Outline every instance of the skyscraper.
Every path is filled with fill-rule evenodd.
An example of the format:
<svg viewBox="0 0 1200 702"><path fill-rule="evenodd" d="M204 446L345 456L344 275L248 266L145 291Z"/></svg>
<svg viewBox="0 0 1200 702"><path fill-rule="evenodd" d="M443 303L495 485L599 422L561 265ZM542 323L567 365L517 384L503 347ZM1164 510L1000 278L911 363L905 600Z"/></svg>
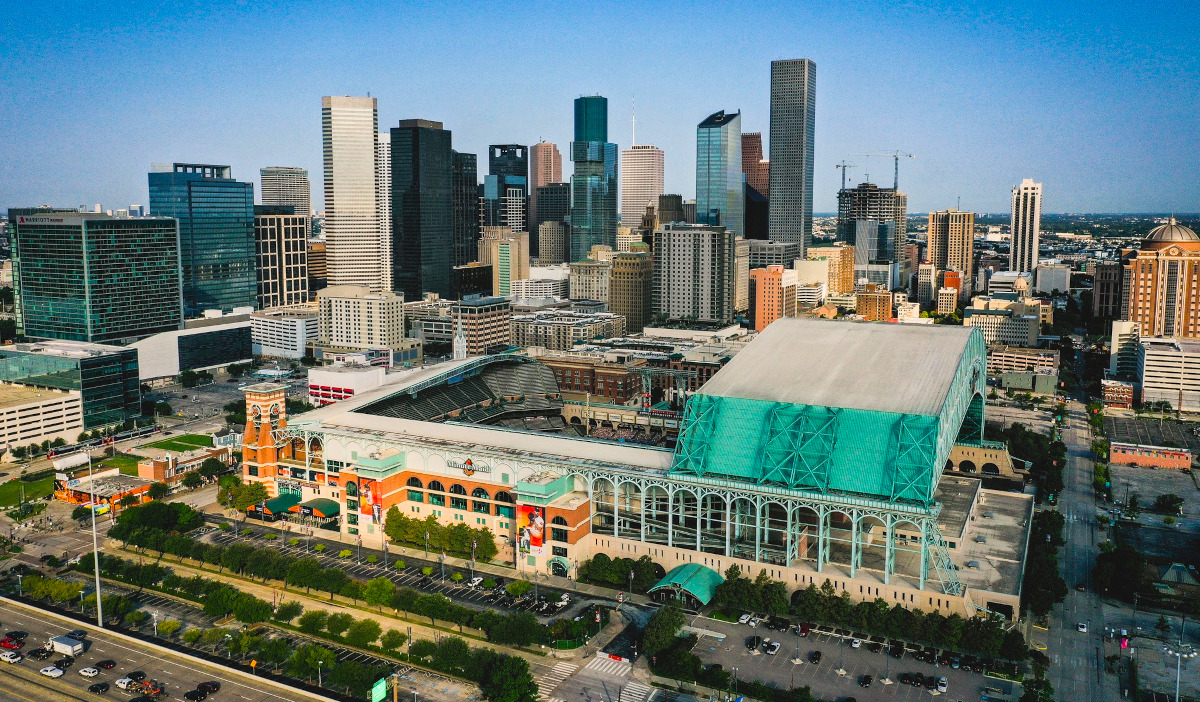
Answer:
<svg viewBox="0 0 1200 702"><path fill-rule="evenodd" d="M664 152L653 145L634 145L629 148L621 151L621 225L636 228L639 224L648 204L656 203L664 188Z"/></svg>
<svg viewBox="0 0 1200 702"><path fill-rule="evenodd" d="M490 226L482 229L479 244L478 262L491 267L492 275L491 295L506 296L511 294L511 281L529 279L529 236L527 232L514 232L503 226Z"/></svg>
<svg viewBox="0 0 1200 702"><path fill-rule="evenodd" d="M959 212L956 208L942 211L929 213L928 232L929 261L940 271L951 270L962 274L963 283L960 297L969 297L971 286L971 277L973 270L973 246L974 212Z"/></svg>
<svg viewBox="0 0 1200 702"><path fill-rule="evenodd" d="M180 328L183 320L178 224L173 218L114 219L106 215L80 213L74 210L35 209L9 209L18 331L25 336L93 342L120 342Z"/></svg>
<svg viewBox="0 0 1200 702"><path fill-rule="evenodd" d="M745 176L744 215L745 238L755 240L765 240L769 238L769 162L763 158L761 133L742 133L742 169Z"/></svg>
<svg viewBox="0 0 1200 702"><path fill-rule="evenodd" d="M478 186L479 200L479 223L481 230L485 227L508 227L513 233L526 231L526 201L527 185L524 177L500 174L490 174L484 177L484 182Z"/></svg>
<svg viewBox="0 0 1200 702"><path fill-rule="evenodd" d="M453 189L453 266L462 266L476 260L477 244L479 237L479 206L477 166L477 158L475 154L452 151L453 165L452 185Z"/></svg>
<svg viewBox="0 0 1200 702"><path fill-rule="evenodd" d="M613 256L610 271L608 308L610 312L625 316L627 333L639 333L649 323L653 296L653 262L645 245L640 245L636 251L618 253Z"/></svg>
<svg viewBox="0 0 1200 702"><path fill-rule="evenodd" d="M571 144L571 159L575 166L575 171L571 179L571 225L569 253L571 261L585 260L593 245L605 245L615 248L616 243L618 170L616 145L607 141L607 99L601 96L578 97L574 103L575 112L574 139Z"/></svg>
<svg viewBox="0 0 1200 702"><path fill-rule="evenodd" d="M1040 221L1042 201L1042 184L1029 179L1023 179L1020 185L1014 187L1012 191L1011 221L1010 228L1011 236L1009 262L1009 270L1021 272L1033 272L1038 264L1038 254L1040 234Z"/></svg>
<svg viewBox="0 0 1200 702"><path fill-rule="evenodd" d="M424 292L432 292L444 297L452 296L450 273L453 263L454 214L453 209L453 161L450 130L444 130L441 122L419 119L401 120L399 126L391 129L392 187L392 278L395 291L403 293L407 300L420 300Z"/></svg>
<svg viewBox="0 0 1200 702"><path fill-rule="evenodd" d="M254 207L257 258L256 269L258 288L258 305L260 309L308 302L309 282L307 240L307 225L309 217L295 212L293 206L271 206L263 205Z"/></svg>
<svg viewBox="0 0 1200 702"><path fill-rule="evenodd" d="M1127 320L1139 324L1142 337L1162 336L1200 338L1200 306L1196 302L1196 281L1200 276L1200 237L1191 229L1178 223L1174 218L1169 218L1166 223L1151 229L1138 250L1127 250L1122 252L1126 298L1122 305L1127 311Z"/></svg>
<svg viewBox="0 0 1200 702"><path fill-rule="evenodd" d="M380 250L385 261L392 261L392 213L391 190L391 154L390 133L376 133L375 152L375 199L377 228ZM383 267L383 277L379 288L385 291L393 289L392 271L391 264Z"/></svg>
<svg viewBox="0 0 1200 702"><path fill-rule="evenodd" d="M537 205L539 196L538 189L553 183L562 183L562 157L556 144L544 141L531 146L529 150L529 198L528 205L529 229L531 236L531 247L533 254L537 254L537 234L540 223L545 220L539 219Z"/></svg>
<svg viewBox="0 0 1200 702"><path fill-rule="evenodd" d="M741 149L740 112L731 114L720 110L702 121L697 127L696 206L697 223L724 226L736 235L744 234L744 192Z"/></svg>
<svg viewBox="0 0 1200 702"><path fill-rule="evenodd" d="M310 218L312 213L311 198L311 188L308 171L304 168L275 166L260 169L261 188L260 192L261 204L267 206L292 206L295 214Z"/></svg>
<svg viewBox="0 0 1200 702"><path fill-rule="evenodd" d="M904 279L913 272L913 263L907 260L907 195L890 188L881 188L871 183L862 183L855 187L839 190L838 197L837 240L853 244L856 240L856 222L860 220L875 220L881 223L890 222L892 240L887 247L887 253L877 257L897 262L899 276Z"/></svg>
<svg viewBox="0 0 1200 702"><path fill-rule="evenodd" d="M662 224L653 236L653 310L655 315L668 319L692 319L703 322L728 322L734 319L738 284L737 236L722 226L675 224Z"/></svg>
<svg viewBox="0 0 1200 702"><path fill-rule="evenodd" d="M183 297L185 314L190 317L198 316L206 309L230 310L236 307L255 306L257 297L257 284L255 268L254 203L254 184L236 181L230 176L230 166L176 163L155 165L148 177L151 214L161 217L173 217L179 220L180 259L183 276Z"/></svg>
<svg viewBox="0 0 1200 702"><path fill-rule="evenodd" d="M682 223L686 221L684 209L684 202L682 196L677 194L664 194L659 196L658 200L657 217L659 224L674 223Z"/></svg>
<svg viewBox="0 0 1200 702"><path fill-rule="evenodd" d="M333 285L362 285L374 291L384 290L390 274L391 254L387 247L390 240L380 236L380 213L377 203L377 149L378 133L377 100L369 97L327 96L322 98L322 123L325 212L324 229L327 246L328 284Z"/></svg>
<svg viewBox="0 0 1200 702"><path fill-rule="evenodd" d="M771 66L771 106L769 152L769 238L774 241L797 241L802 243L802 250L806 252L812 241L813 164L816 92L816 63L808 59L772 61Z"/></svg>

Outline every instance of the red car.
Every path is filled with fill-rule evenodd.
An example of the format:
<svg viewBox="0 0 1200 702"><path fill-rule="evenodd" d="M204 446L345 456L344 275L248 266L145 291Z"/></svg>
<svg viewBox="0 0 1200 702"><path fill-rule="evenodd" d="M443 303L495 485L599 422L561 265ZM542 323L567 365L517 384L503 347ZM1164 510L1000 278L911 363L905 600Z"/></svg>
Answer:
<svg viewBox="0 0 1200 702"><path fill-rule="evenodd" d="M24 646L24 641L11 638L5 638L0 641L0 646L6 649L17 650Z"/></svg>

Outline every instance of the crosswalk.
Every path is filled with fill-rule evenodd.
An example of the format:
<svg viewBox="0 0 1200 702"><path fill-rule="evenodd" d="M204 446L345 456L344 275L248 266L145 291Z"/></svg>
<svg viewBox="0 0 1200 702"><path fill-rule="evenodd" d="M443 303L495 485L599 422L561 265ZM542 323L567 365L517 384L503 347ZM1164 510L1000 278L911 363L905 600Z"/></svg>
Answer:
<svg viewBox="0 0 1200 702"><path fill-rule="evenodd" d="M585 669L599 673L608 676L626 676L630 673L632 666L629 662L615 660L602 655L599 655L586 665Z"/></svg>
<svg viewBox="0 0 1200 702"><path fill-rule="evenodd" d="M558 662L548 671L543 673L535 678L539 688L538 697L542 702L564 702L558 699L548 696L561 682L575 673L578 669L578 665L565 662Z"/></svg>
<svg viewBox="0 0 1200 702"><path fill-rule="evenodd" d="M631 680L624 684L621 690L619 702L649 702L657 691L657 689L635 681Z"/></svg>

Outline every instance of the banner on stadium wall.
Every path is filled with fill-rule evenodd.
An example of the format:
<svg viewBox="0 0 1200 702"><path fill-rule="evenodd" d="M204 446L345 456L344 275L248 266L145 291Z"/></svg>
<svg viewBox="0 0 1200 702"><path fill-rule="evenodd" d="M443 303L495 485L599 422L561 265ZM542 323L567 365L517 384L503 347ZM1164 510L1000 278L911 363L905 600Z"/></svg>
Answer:
<svg viewBox="0 0 1200 702"><path fill-rule="evenodd" d="M543 507L523 504L517 506L517 513L519 533L519 548L521 552L536 556L540 556L544 554L543 539L545 527L545 512Z"/></svg>
<svg viewBox="0 0 1200 702"><path fill-rule="evenodd" d="M360 514L372 517L375 524L382 524L382 511L383 495L382 484L378 481L360 477L359 486Z"/></svg>

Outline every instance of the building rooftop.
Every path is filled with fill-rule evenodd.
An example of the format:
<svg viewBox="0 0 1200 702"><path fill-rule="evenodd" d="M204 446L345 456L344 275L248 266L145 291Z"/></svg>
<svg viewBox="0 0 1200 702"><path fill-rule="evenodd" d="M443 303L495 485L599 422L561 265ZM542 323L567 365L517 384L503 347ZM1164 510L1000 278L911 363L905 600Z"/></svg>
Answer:
<svg viewBox="0 0 1200 702"><path fill-rule="evenodd" d="M46 340L33 343L12 344L0 347L0 353L7 352L13 352L81 359L123 352L129 350L123 347L87 342L60 340Z"/></svg>
<svg viewBox="0 0 1200 702"><path fill-rule="evenodd" d="M1200 354L1200 339L1178 338L1144 337L1140 339L1140 344L1148 350L1163 351L1173 351L1177 353L1192 354Z"/></svg>
<svg viewBox="0 0 1200 702"><path fill-rule="evenodd" d="M152 481L128 475L117 474L94 478L95 488L94 493L98 498L107 499L126 493L151 483ZM80 478L78 484L68 489L78 492L91 494L93 490L90 481L85 476Z"/></svg>
<svg viewBox="0 0 1200 702"><path fill-rule="evenodd" d="M79 394L48 389L41 389L19 385L0 384L0 408L8 408L15 407L64 398Z"/></svg>
<svg viewBox="0 0 1200 702"><path fill-rule="evenodd" d="M970 338L974 330L955 326L912 326L881 323L836 322L816 319L784 318L773 322L700 389L701 394L804 405L930 416L937 416L942 410Z"/></svg>
<svg viewBox="0 0 1200 702"><path fill-rule="evenodd" d="M1028 544L1029 527L1033 509L1033 496L1027 494L986 490L980 490L962 539L953 553L959 567L958 574L963 583L973 589L1015 595L1020 595L1024 561ZM952 478L946 475L942 483ZM964 478L955 478L959 480L975 480Z"/></svg>

